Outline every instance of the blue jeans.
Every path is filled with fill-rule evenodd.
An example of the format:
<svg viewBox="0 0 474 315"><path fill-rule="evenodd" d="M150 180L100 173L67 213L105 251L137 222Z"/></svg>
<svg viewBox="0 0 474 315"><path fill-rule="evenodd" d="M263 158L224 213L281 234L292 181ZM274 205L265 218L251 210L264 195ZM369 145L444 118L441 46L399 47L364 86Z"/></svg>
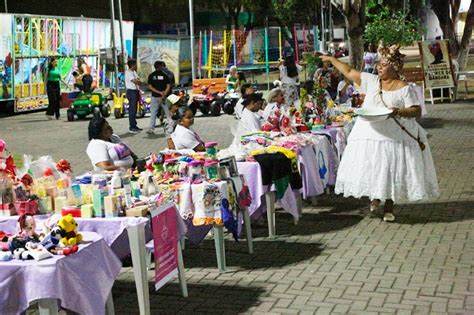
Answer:
<svg viewBox="0 0 474 315"><path fill-rule="evenodd" d="M150 110L150 120L149 127L150 129L154 129L156 125L156 119L160 108L164 113L168 121L168 117L171 117L170 113L165 101L163 101L161 97L153 97L152 95L151 99Z"/></svg>
<svg viewBox="0 0 474 315"><path fill-rule="evenodd" d="M132 90L128 89L126 93L126 96L129 102L129 130L137 128L137 123L136 118L138 99L139 95L139 91L137 90Z"/></svg>

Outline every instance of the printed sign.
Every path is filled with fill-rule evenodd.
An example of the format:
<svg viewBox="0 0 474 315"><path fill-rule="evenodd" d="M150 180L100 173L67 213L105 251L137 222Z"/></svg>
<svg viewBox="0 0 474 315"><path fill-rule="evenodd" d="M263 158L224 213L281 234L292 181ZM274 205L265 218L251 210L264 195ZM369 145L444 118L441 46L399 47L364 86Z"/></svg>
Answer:
<svg viewBox="0 0 474 315"><path fill-rule="evenodd" d="M47 108L47 107L49 103L48 99L46 95L39 95L41 96L26 98L17 99L16 104L15 112L22 112Z"/></svg>
<svg viewBox="0 0 474 315"><path fill-rule="evenodd" d="M171 279L178 274L178 262L177 258L178 253L177 224L176 220L177 216L177 210L175 204L169 203L151 211L152 219L151 218L152 225L154 244L155 270L155 289L158 290Z"/></svg>
<svg viewBox="0 0 474 315"><path fill-rule="evenodd" d="M448 40L439 40L437 41L431 41L419 42L419 47L422 58L422 63L424 74L424 80L426 88L429 89L447 87L455 87L453 76L451 58L450 59Z"/></svg>

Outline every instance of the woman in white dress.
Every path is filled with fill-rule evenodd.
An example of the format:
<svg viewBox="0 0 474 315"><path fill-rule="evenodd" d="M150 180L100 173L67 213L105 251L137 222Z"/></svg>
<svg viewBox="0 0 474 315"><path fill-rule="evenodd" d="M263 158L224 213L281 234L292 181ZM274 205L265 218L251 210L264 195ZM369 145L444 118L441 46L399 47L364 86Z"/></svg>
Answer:
<svg viewBox="0 0 474 315"><path fill-rule="evenodd" d="M403 56L399 51L399 46L392 46L388 48L379 46L380 61L377 67L378 75L360 72L331 56L320 56L325 61L330 61L341 73L352 81L361 86L361 92L366 94L362 107L387 107L393 110L388 119L381 121L367 121L362 118L358 118L348 138L348 142L338 169L335 191L342 194L346 197L351 196L358 198L365 196L369 197L371 201L370 212L376 211L381 202L385 202L384 207L384 221L394 221L393 208L394 202L407 200L414 201L432 198L439 194L436 172L425 132L414 119L421 116L420 104L412 87L400 79L399 73L403 66Z"/></svg>

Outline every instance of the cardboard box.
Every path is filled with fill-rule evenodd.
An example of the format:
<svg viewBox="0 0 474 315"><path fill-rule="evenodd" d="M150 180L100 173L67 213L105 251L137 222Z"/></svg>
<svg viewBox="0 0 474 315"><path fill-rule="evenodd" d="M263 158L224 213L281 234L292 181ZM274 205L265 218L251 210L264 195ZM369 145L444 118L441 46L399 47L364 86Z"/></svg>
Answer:
<svg viewBox="0 0 474 315"><path fill-rule="evenodd" d="M125 210L126 216L131 217L144 217L149 213L150 209L148 205L144 205L146 206L139 206L130 208Z"/></svg>

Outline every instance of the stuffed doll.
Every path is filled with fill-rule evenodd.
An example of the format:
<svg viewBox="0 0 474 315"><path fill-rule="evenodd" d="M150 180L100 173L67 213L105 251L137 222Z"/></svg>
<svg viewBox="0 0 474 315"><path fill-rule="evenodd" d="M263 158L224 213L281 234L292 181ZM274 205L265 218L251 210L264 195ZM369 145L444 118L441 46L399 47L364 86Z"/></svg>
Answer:
<svg viewBox="0 0 474 315"><path fill-rule="evenodd" d="M61 228L64 231L62 235L65 235L60 239L61 243L67 246L70 245L75 245L81 242L82 240L82 235L78 233L77 232L77 228L78 226L72 214L67 214L69 215L64 216L58 221L57 226Z"/></svg>
<svg viewBox="0 0 474 315"><path fill-rule="evenodd" d="M39 241L39 237L35 230L36 228L36 222L34 216L33 216L29 214L21 214L18 220L18 236L22 238L31 238Z"/></svg>

